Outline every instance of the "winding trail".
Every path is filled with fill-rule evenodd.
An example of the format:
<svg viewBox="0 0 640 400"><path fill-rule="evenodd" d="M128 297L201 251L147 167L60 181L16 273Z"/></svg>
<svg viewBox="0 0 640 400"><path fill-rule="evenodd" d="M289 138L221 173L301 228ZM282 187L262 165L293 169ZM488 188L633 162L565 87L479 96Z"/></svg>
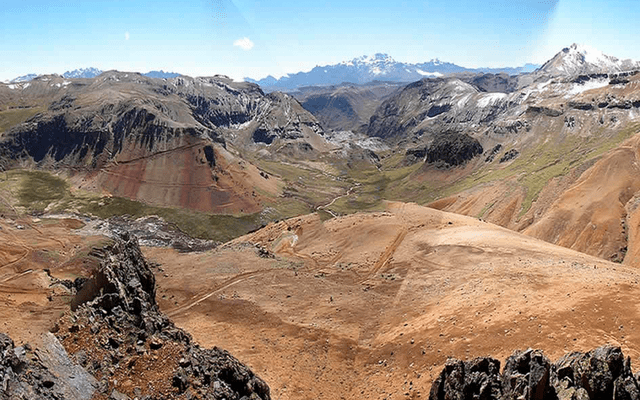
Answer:
<svg viewBox="0 0 640 400"><path fill-rule="evenodd" d="M337 215L330 210L326 209L335 203L338 200L342 198L350 196L357 187L361 186L361 183L356 183L356 184L348 189L346 194L341 195L336 197L330 202L325 205L319 206L315 209L325 211L332 215L333 217L337 217L339 215Z"/></svg>
<svg viewBox="0 0 640 400"><path fill-rule="evenodd" d="M243 273L225 281L216 287L211 291L209 291L186 304L165 312L170 317L171 317L184 312L208 299L217 293L231 286L251 278L255 276L274 271L274 269L269 269L265 270L255 271Z"/></svg>

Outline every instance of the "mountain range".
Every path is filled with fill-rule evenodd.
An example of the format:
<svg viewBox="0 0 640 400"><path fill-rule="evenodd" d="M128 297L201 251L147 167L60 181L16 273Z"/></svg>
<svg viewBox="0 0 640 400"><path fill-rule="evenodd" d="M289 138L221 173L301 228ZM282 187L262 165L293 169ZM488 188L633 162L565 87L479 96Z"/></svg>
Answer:
<svg viewBox="0 0 640 400"><path fill-rule="evenodd" d="M574 43L533 71L512 75L498 71L434 72L442 63L434 59L411 83L379 81L301 87L285 93L223 76L155 78L132 72L108 71L89 79L47 75L0 85L0 321L16 343L35 343L35 354L0 334L0 374L22 398L223 398L334 399L427 398L443 398L478 394L479 398L601 399L637 398L638 386L626 354L640 354L638 268L640 264L640 65ZM364 80L394 72L393 60L383 54L342 64L344 68L360 68ZM196 345L226 348L248 365L249 371L219 350L199 351ZM79 381L86 396L63 396L64 376L77 390ZM488 355L507 360L501 376L499 361L480 357ZM29 387L49 395L29 395ZM141 249L129 234L140 236ZM43 332L51 341L37 342Z"/></svg>
<svg viewBox="0 0 640 400"><path fill-rule="evenodd" d="M455 64L434 59L423 63L405 63L397 61L387 54L378 53L372 56L364 56L332 65L317 66L308 72L300 72L293 74L289 74L278 79L270 76L260 80L245 78L246 81L257 83L266 90L293 90L305 86L318 86L337 85L344 83L362 84L374 81L411 82L427 77L441 77L447 75L466 72L477 73L505 73L510 75L531 72L540 66L533 64L527 64L521 67L489 68L466 68Z"/></svg>
<svg viewBox="0 0 640 400"><path fill-rule="evenodd" d="M106 72L97 68L90 67L88 68L81 68L64 72L61 76L65 78L82 78L89 79L98 76L104 72ZM142 74L142 75L154 78L174 78L182 75L174 72L166 72L162 70L158 71L154 70ZM41 75L31 73L13 79L8 83L28 82Z"/></svg>

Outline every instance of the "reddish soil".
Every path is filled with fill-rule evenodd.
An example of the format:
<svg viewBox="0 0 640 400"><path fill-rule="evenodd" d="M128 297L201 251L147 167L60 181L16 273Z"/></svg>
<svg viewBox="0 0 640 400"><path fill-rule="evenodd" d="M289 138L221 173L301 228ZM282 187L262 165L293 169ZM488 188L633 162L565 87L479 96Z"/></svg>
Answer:
<svg viewBox="0 0 640 400"><path fill-rule="evenodd" d="M40 220L27 217L20 218L0 220L0 331L9 334L17 344L29 343L34 344L39 343L41 334L48 331L65 310L69 309L70 292L64 285L55 283L55 279L65 279L72 280L80 276L89 276L99 261L87 254L93 246L105 241L104 237L82 237L74 234L72 229L82 227L82 222L73 219L53 220Z"/></svg>
<svg viewBox="0 0 640 400"><path fill-rule="evenodd" d="M149 260L163 264L157 278L160 307L204 346L217 346L227 349L269 383L274 399L405 398L427 397L431 382L448 357L469 358L488 355L504 360L514 349L542 348L553 361L570 350L588 350L606 343L619 344L637 366L640 354L639 313L635 300L640 294L637 270L550 244L475 219L409 204L389 203L387 212L354 215L321 222L314 214L270 225L211 252L182 254L167 249L145 248ZM260 257L258 249L246 242L257 243L275 253L275 258Z"/></svg>
<svg viewBox="0 0 640 400"><path fill-rule="evenodd" d="M281 185L276 177L264 178L256 167L232 155L221 146L214 145L215 166L211 167L206 157L204 147L209 143L198 139L183 137L177 143L167 144L168 150L139 156L136 149L120 154L117 161L104 168L92 178L79 182L84 188L96 190L100 189L112 195L138 200L155 205L185 208L204 212L227 213L253 213L261 210L265 201L270 201L269 195L278 196Z"/></svg>

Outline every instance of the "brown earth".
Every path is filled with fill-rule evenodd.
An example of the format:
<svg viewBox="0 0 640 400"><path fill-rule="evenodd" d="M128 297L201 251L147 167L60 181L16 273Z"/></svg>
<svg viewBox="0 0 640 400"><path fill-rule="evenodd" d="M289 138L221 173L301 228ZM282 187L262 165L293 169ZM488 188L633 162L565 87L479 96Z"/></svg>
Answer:
<svg viewBox="0 0 640 400"><path fill-rule="evenodd" d="M274 398L288 399L389 398L425 398L431 383L449 356L465 359L488 355L504 360L514 349L542 348L552 360L572 350L586 351L605 343L619 344L637 366L640 334L635 330L640 312L634 301L640 293L637 270L528 237L476 219L409 204L389 203L387 212L352 215L323 222L314 214L277 223L206 253L179 254L169 249L145 248L148 259L163 264L157 278L159 305L178 325L188 331L204 346L216 345L228 350L268 382Z"/></svg>
<svg viewBox="0 0 640 400"><path fill-rule="evenodd" d="M90 276L93 270L98 264L98 260L88 254L91 248L105 241L105 237L80 237L72 231L84 225L81 221L74 219L33 219L26 217L0 219L0 331L9 334L17 344L29 343L38 345L42 333L47 332L64 312L69 309L71 291L57 280L72 280L81 276Z"/></svg>
<svg viewBox="0 0 640 400"><path fill-rule="evenodd" d="M637 135L609 153L584 173L576 183L559 197L542 219L524 231L525 234L567 247L616 261L623 261L627 248L627 204L640 189L640 168L637 163L640 156L640 136ZM628 244L633 253L637 252L638 243L630 240ZM630 229L637 231L637 224L633 224ZM630 265L638 266L637 262Z"/></svg>
<svg viewBox="0 0 640 400"><path fill-rule="evenodd" d="M265 178L255 166L233 155L219 145L212 146L206 141L183 136L175 141L169 150L138 157L134 157L136 150L128 150L118 155L117 160L93 174L91 180L78 183L86 189L103 190L112 195L138 200L155 205L184 208L205 212L226 213L231 214L256 212L261 210L265 203L280 194L282 185L276 177ZM213 148L215 166L210 166L203 149L208 146Z"/></svg>

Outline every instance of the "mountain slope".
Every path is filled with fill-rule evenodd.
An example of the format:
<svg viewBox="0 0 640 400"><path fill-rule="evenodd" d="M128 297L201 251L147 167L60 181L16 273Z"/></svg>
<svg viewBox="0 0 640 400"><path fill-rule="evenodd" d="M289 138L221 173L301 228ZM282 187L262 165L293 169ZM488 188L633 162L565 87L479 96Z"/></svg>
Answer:
<svg viewBox="0 0 640 400"><path fill-rule="evenodd" d="M315 214L282 221L245 236L215 250L181 256L172 250L149 249L149 260L163 263L164 273L158 277L159 290L168 297L159 301L160 308L205 346L215 343L232 351L270 384L273 398L294 399L333 399L338 398L379 399L382 392L389 398L425 398L431 383L451 356L471 359L488 354L504 359L516 349L542 347L549 358L558 359L570 349L591 349L605 342L622 345L627 355L638 352L637 307L629 307L640 293L637 270L554 245L472 218L409 204L390 203L383 212L354 214L323 221Z"/></svg>
<svg viewBox="0 0 640 400"><path fill-rule="evenodd" d="M270 179L250 163L244 164L239 151L257 151L290 146L288 156L309 157L334 147L323 139L321 126L295 99L283 94L266 95L254 84L236 83L225 77L201 78L178 77L167 81L145 77L139 74L109 71L91 80L67 79L55 76L40 77L21 86L0 84L0 99L6 97L7 105L18 98L46 110L11 128L0 139L0 149L4 152L5 160L29 161L38 165L72 170L83 176L84 187L161 206L177 206L208 212L239 213L253 213L264 209L266 201L281 195L282 186L277 179ZM275 151L270 158L276 159L282 155Z"/></svg>
<svg viewBox="0 0 640 400"><path fill-rule="evenodd" d="M640 63L630 60L619 60L618 58L604 54L598 50L587 46L573 43L570 47L565 48L542 66L537 72L540 74L545 74L553 76L571 76L585 74L608 74L640 69Z"/></svg>
<svg viewBox="0 0 640 400"><path fill-rule="evenodd" d="M300 102L303 107L317 118L325 130L334 130L338 131L345 130L358 131L367 125L372 114L379 105L385 98L401 88L402 84L395 84L391 82L374 82L369 84L359 85L347 85L323 87L305 87L290 93Z"/></svg>
<svg viewBox="0 0 640 400"><path fill-rule="evenodd" d="M556 243L608 259L622 261L628 253L631 264L638 245L630 221L635 221L635 198L638 188L633 174L635 142L622 143L640 131L640 77L634 70L621 73L559 76L537 74L534 83L522 86L522 81L500 87L480 86L475 78L453 77L426 79L410 84L384 101L370 119L366 133L370 136L382 139L396 151L395 158L387 158L375 189L365 184L361 189L374 199L412 200L441 209L478 217ZM583 182L588 173L598 177L588 184ZM583 188L580 196L571 194L574 186Z"/></svg>

